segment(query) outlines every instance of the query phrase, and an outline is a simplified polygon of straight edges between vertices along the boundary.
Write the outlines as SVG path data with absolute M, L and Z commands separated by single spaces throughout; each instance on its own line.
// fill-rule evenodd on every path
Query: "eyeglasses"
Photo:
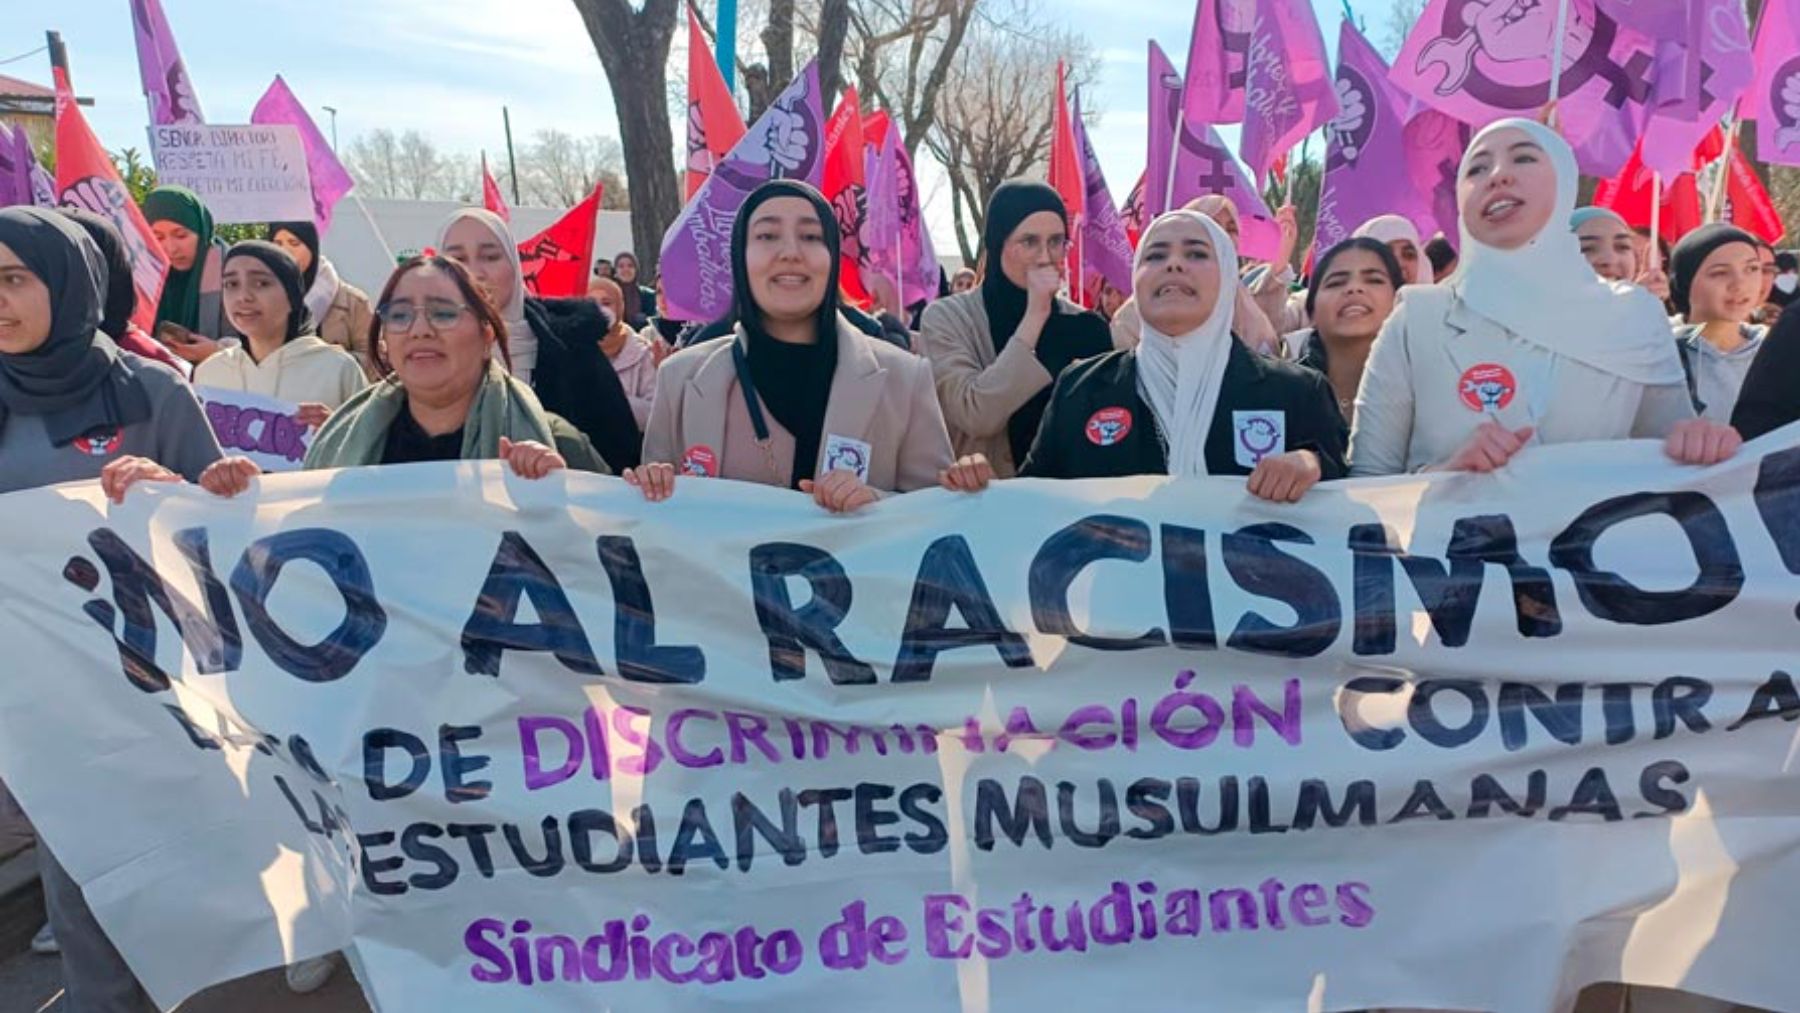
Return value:
M 455 326 L 471 309 L 463 304 L 435 301 L 427 303 L 423 310 L 408 302 L 384 305 L 377 309 L 377 315 L 385 328 L 402 333 L 410 331 L 421 317 L 426 321 L 428 327 L 434 330 L 443 330 Z
M 1053 236 L 1047 240 L 1040 236 L 1028 235 L 1013 241 L 1012 245 L 1032 256 L 1047 252 L 1053 258 L 1062 256 L 1068 249 L 1070 242 L 1066 235 Z

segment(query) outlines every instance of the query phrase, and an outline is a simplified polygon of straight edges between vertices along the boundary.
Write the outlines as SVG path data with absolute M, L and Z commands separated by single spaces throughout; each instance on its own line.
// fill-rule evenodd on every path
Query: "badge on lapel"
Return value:
M 1110 447 L 1118 444 L 1128 436 L 1133 426 L 1132 412 L 1122 407 L 1108 407 L 1095 412 L 1086 423 L 1085 433 L 1090 442 L 1101 447 Z
M 1255 468 L 1265 457 L 1285 453 L 1285 412 L 1280 410 L 1260 411 L 1233 411 L 1234 459 L 1239 466 Z
M 681 474 L 694 477 L 717 477 L 719 473 L 718 458 L 714 451 L 706 445 L 694 445 L 685 450 L 678 466 Z
M 858 479 L 866 483 L 868 479 L 872 446 L 866 442 L 833 434 L 828 436 L 825 449 L 824 472 L 841 470 L 853 472 Z

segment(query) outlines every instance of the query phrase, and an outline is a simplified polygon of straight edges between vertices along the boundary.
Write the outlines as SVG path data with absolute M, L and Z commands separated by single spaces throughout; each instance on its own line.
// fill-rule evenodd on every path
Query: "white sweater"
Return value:
M 342 349 L 309 334 L 290 341 L 260 363 L 252 359 L 245 345 L 228 345 L 199 365 L 192 376 L 193 384 L 252 393 L 292 403 L 320 403 L 334 410 L 365 387 L 368 381 L 356 360 Z

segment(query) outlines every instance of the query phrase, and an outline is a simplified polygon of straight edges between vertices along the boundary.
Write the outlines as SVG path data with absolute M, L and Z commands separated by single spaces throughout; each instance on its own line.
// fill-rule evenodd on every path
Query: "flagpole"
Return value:
M 1569 4 L 1569 0 L 1559 0 L 1553 43 L 1547 106 L 1553 107 L 1560 97 L 1560 80 L 1563 69 L 1563 61 Z M 1549 116 L 1553 121 L 1559 119 L 1552 108 Z M 1554 128 L 1554 122 L 1548 124 Z
M 1734 116 L 1727 116 L 1728 122 L 1725 134 L 1724 150 L 1716 164 L 1717 170 L 1708 199 L 1706 219 L 1710 222 L 1718 221 L 1733 160 L 1740 121 Z
M 1166 213 L 1172 209 L 1173 196 L 1175 189 L 1175 178 L 1181 144 L 1183 140 L 1185 128 L 1185 109 L 1178 110 L 1170 146 L 1166 176 L 1164 200 L 1159 213 Z M 1145 228 L 1156 215 L 1151 215 L 1146 212 Z
M 1650 236 L 1647 252 L 1649 259 L 1649 268 L 1653 270 L 1661 270 L 1661 265 L 1659 235 L 1660 231 L 1660 210 L 1662 183 L 1660 173 L 1652 173 L 1653 184 L 1651 205 Z
M 357 190 L 353 187 L 350 192 L 349 196 L 370 228 L 383 251 L 386 261 L 391 264 L 395 262 L 394 251 Z

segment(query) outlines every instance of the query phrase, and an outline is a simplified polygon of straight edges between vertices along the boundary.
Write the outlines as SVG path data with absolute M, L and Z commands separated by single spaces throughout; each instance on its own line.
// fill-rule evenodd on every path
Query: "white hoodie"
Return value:
M 294 338 L 260 363 L 253 360 L 244 345 L 228 345 L 198 365 L 191 381 L 196 385 L 243 391 L 293 403 L 321 403 L 334 410 L 367 385 L 367 379 L 355 359 L 343 350 L 313 335 Z

